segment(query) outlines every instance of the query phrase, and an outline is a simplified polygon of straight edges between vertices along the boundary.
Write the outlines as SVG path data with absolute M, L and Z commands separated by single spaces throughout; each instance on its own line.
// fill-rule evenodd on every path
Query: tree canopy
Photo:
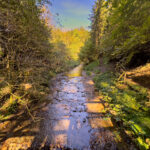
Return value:
M 40 101 L 44 99 L 49 92 L 48 83 L 51 78 L 58 74 L 66 71 L 77 65 L 78 54 L 81 46 L 83 46 L 85 40 L 89 35 L 88 31 L 83 28 L 71 30 L 72 31 L 63 31 L 53 26 L 51 19 L 51 14 L 48 6 L 51 2 L 48 0 L 0 0 L 0 94 L 2 105 L 0 108 L 0 117 L 8 113 L 8 114 L 19 110 L 15 107 L 20 106 L 25 107 L 21 103 L 30 105 L 34 102 Z M 5 102 L 9 104 L 8 106 L 5 106 Z
M 135 60 L 136 65 L 140 65 L 141 63 L 145 63 L 149 60 L 150 56 L 150 49 L 149 45 L 150 41 L 150 1 L 148 0 L 107 0 L 109 1 L 101 0 L 97 0 L 94 5 L 90 20 L 91 20 L 91 31 L 90 35 L 91 35 L 90 39 L 92 43 L 95 47 L 93 50 L 93 57 L 96 54 L 97 58 L 101 56 L 107 57 L 109 61 L 114 60 L 126 66 L 130 65 L 130 64 L 134 65 L 132 60 Z M 86 50 L 81 50 L 81 53 L 85 53 Z M 87 45 L 86 47 L 81 49 L 86 49 Z M 87 52 L 88 54 L 88 49 Z
M 78 55 L 80 51 L 80 49 L 84 44 L 84 43 L 89 36 L 89 32 L 85 29 L 82 26 L 81 28 L 77 28 L 72 30 L 66 31 L 64 31 L 58 28 L 53 28 L 52 32 L 53 38 L 53 42 L 56 43 L 61 41 L 62 42 L 65 44 L 69 51 L 68 50 L 70 57 L 74 60 L 78 60 Z

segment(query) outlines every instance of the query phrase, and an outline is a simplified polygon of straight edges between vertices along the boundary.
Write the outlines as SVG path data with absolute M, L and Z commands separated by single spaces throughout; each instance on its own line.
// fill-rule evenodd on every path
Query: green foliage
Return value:
M 116 62 L 116 67 L 125 69 L 126 66 L 134 67 L 145 63 L 149 61 L 150 59 L 149 43 L 150 43 L 150 0 L 107 0 L 109 1 L 101 0 L 95 0 L 95 2 L 91 16 L 91 27 L 90 36 L 88 40 L 81 49 L 80 55 L 80 60 L 88 64 L 99 59 L 103 57 L 103 64 L 112 62 Z M 149 149 L 150 146 L 146 140 L 148 138 L 149 140 L 150 130 L 150 122 L 149 115 L 150 109 L 148 105 L 149 99 L 148 89 L 136 84 L 130 82 L 125 83 L 124 80 L 120 81 L 116 75 L 107 71 L 107 73 L 97 73 L 94 79 L 96 90 L 98 90 L 104 101 L 108 102 L 111 109 L 110 112 L 113 117 L 118 121 L 122 121 L 126 128 L 126 129 L 131 131 L 135 138 L 135 141 L 141 150 Z M 141 74 L 141 78 L 147 76 L 149 76 L 148 71 L 147 72 L 143 70 Z M 87 70 L 94 70 L 93 66 L 87 66 Z M 135 79 L 140 79 L 140 72 Z M 141 81 L 146 83 L 144 80 Z
M 89 39 L 84 43 L 86 44 L 82 47 L 81 48 L 79 56 L 80 60 L 88 64 L 89 63 L 97 59 L 97 55 L 95 55 L 94 51 L 95 53 L 95 50 L 94 45 L 90 39 Z
M 79 61 L 72 59 L 69 52 L 70 51 L 63 42 L 60 41 L 56 43 L 53 43 L 53 48 L 51 52 L 50 59 L 51 57 L 50 61 L 51 67 L 51 72 L 50 70 L 52 77 L 55 73 L 55 76 L 58 72 L 59 73 L 69 70 L 74 67 L 78 65 L 79 63 Z
M 45 5 L 49 2 L 46 0 L 0 0 L 0 64 L 0 100 L 1 104 L 0 107 L 0 111 L 3 115 L 17 112 L 19 108 L 20 109 L 27 109 L 22 104 L 24 103 L 18 103 L 23 107 L 17 107 L 17 104 L 12 102 L 11 99 L 15 100 L 19 98 L 12 98 L 15 92 L 16 97 L 21 97 L 23 102 L 29 105 L 40 101 L 44 100 L 46 96 L 49 92 L 48 86 L 48 82 L 50 78 L 54 76 L 58 73 L 63 72 L 78 64 L 74 61 L 73 61 L 69 53 L 69 49 L 67 44 L 62 41 L 63 37 L 62 31 L 60 31 L 54 35 L 52 27 L 50 24 L 51 23 L 46 16 L 48 16 Z M 79 40 L 88 34 L 87 30 L 81 29 L 73 31 L 70 36 L 77 38 L 81 36 Z M 57 38 L 58 34 L 62 35 L 62 38 Z M 84 33 L 80 35 L 80 32 Z M 87 33 L 86 35 L 83 34 Z
M 143 0 L 112 0 L 108 1 L 102 0 L 96 0 L 91 17 L 91 28 L 90 37 L 91 45 L 94 45 L 92 50 L 91 48 L 91 53 L 89 52 L 91 47 L 87 48 L 87 43 L 85 43 L 85 49 L 82 55 L 81 60 L 86 62 L 86 58 L 91 57 L 91 54 L 94 58 L 98 58 L 101 55 L 109 60 L 116 60 L 120 62 L 124 65 L 129 65 L 133 58 L 136 54 L 146 55 L 145 61 L 150 60 L 149 46 L 150 38 L 150 16 L 149 18 L 150 10 L 150 1 L 146 0 L 142 1 Z M 134 58 L 135 59 L 143 59 L 141 58 Z M 137 64 L 138 62 L 140 60 L 137 60 Z
M 88 36 L 88 31 L 83 28 L 75 29 L 68 31 L 62 31 L 61 29 L 52 27 L 52 40 L 53 48 L 51 52 L 51 57 L 50 61 L 52 65 L 51 66 L 52 71 L 51 72 L 50 74 L 53 76 L 54 74 L 69 70 L 70 69 L 78 65 L 79 63 L 78 59 L 78 55 L 80 48 L 84 43 L 85 40 Z
M 139 53 L 137 52 L 142 51 L 144 50 L 137 50 L 140 45 L 142 45 L 150 41 L 149 34 L 150 25 L 149 24 L 145 24 L 149 19 L 150 2 L 146 0 L 144 1 L 139 1 L 135 0 L 129 1 L 125 1 L 123 0 L 118 2 L 114 0 L 112 4 L 112 10 L 111 14 L 108 19 L 110 19 L 109 24 L 109 31 L 108 29 L 109 35 L 108 39 L 109 38 L 113 40 L 112 44 L 114 48 L 112 52 L 108 51 L 110 52 L 112 57 L 114 58 L 119 57 L 124 59 L 126 61 L 123 63 L 127 64 L 130 62 L 135 53 Z M 116 3 L 116 5 L 113 4 Z
M 84 69 L 87 71 L 92 71 L 99 66 L 99 62 L 97 61 L 95 61 L 85 66 Z
M 103 99 L 109 103 L 110 107 L 115 113 L 110 115 L 117 121 L 121 121 L 122 120 L 126 128 L 127 128 L 132 131 L 132 133 L 136 138 L 135 137 L 135 142 L 139 145 L 140 149 L 143 150 L 149 149 L 149 146 L 147 142 L 146 144 L 146 138 L 149 138 L 150 132 L 150 121 L 149 114 L 150 110 L 148 106 L 143 102 L 148 102 L 149 100 L 147 91 L 142 88 L 142 87 L 134 85 L 123 83 L 118 81 L 116 76 L 112 73 L 108 72 L 108 73 L 101 74 L 97 74 L 94 79 L 95 85 L 101 96 L 103 96 Z M 139 89 L 143 89 L 140 93 Z M 139 90 L 139 92 L 136 91 Z
M 62 31 L 61 29 L 53 28 L 52 32 L 53 40 L 54 43 L 60 42 L 60 41 L 65 44 L 67 49 L 68 49 L 68 53 L 71 59 L 76 60 L 74 61 L 78 60 L 78 55 L 80 51 L 80 49 L 84 44 L 85 40 L 89 37 L 89 32 L 85 29 L 83 28 L 75 29 L 68 31 Z
M 59 42 L 53 44 L 54 46 L 52 50 L 51 54 L 50 58 L 51 57 L 50 61 L 51 67 L 51 71 L 55 73 L 59 73 L 62 72 L 67 69 L 68 66 L 67 63 L 70 59 L 69 57 L 68 50 L 66 47 L 66 46 L 63 42 L 59 41 Z
M 16 113 L 18 108 L 18 105 L 17 101 L 15 101 L 6 109 L 8 112 L 8 114 Z

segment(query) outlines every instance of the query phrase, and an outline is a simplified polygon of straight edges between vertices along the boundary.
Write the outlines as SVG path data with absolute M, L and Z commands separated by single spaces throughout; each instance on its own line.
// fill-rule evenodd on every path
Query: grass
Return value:
M 99 69 L 99 62 L 97 61 L 93 61 L 95 62 L 92 62 L 89 64 L 85 66 L 84 67 L 85 72 L 86 70 L 86 74 L 90 76 L 94 73 L 100 73 L 98 67 Z
M 121 80 L 118 81 L 118 77 L 116 74 L 109 72 L 105 72 L 107 73 L 97 73 L 94 78 L 95 85 L 96 89 L 103 98 L 103 100 L 109 103 L 109 109 L 108 107 L 109 115 L 111 115 L 116 121 L 117 122 L 123 122 L 124 127 L 123 127 L 127 132 L 128 130 L 131 135 L 130 135 L 141 150 L 145 150 L 149 149 L 150 145 L 150 108 L 147 104 L 149 101 L 148 89 L 142 86 L 134 84 L 132 82 Z
M 95 61 L 91 63 L 84 67 L 86 68 L 83 68 L 87 71 L 93 71 L 99 66 L 99 62 L 97 61 Z

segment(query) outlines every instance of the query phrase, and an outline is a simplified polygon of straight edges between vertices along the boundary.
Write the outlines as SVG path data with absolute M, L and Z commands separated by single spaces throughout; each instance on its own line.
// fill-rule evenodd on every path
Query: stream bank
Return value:
M 25 126 L 20 128 L 16 127 L 14 132 L 11 131 L 3 142 L 2 150 L 7 149 L 13 149 L 17 150 L 21 149 L 25 150 L 26 149 L 50 149 L 54 150 L 56 149 L 61 150 L 65 149 L 88 150 L 127 150 L 129 149 L 120 135 L 117 129 L 111 120 L 111 118 L 106 115 L 105 107 L 107 107 L 107 105 L 98 94 L 95 93 L 94 84 L 92 80 L 87 76 L 82 74 L 82 69 L 83 65 L 81 65 L 69 72 L 67 76 L 60 76 L 53 80 L 52 93 L 49 95 L 50 103 L 43 104 L 39 110 L 39 113 L 36 114 L 39 119 L 36 123 L 30 122 L 30 125 L 27 121 Z M 132 150 L 132 146 L 129 147 Z

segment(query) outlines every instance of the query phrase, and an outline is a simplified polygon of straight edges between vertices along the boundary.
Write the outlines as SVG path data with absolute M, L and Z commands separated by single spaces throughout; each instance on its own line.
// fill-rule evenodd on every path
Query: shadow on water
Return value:
M 21 117 L 23 114 L 14 119 L 15 121 L 8 132 L 0 131 L 0 143 L 4 142 L 3 145 L 4 149 L 14 148 L 16 150 L 26 149 L 30 150 L 47 149 L 67 150 L 71 149 L 82 150 L 126 150 L 128 149 L 122 141 L 121 136 L 119 141 L 116 141 L 116 136 L 115 134 L 116 128 L 110 118 L 105 116 L 105 109 L 106 105 L 101 99 L 101 97 L 95 95 L 94 88 L 94 83 L 90 78 L 86 77 L 81 77 L 82 70 L 83 64 L 77 67 L 68 73 L 68 77 L 64 77 L 60 80 L 55 82 L 55 85 L 53 93 L 50 97 L 51 97 L 52 101 L 50 104 L 46 103 L 37 108 L 39 110 L 38 117 L 41 118 L 40 122 L 34 123 L 32 121 L 28 121 L 30 117 Z M 20 125 L 24 124 L 24 126 Z

